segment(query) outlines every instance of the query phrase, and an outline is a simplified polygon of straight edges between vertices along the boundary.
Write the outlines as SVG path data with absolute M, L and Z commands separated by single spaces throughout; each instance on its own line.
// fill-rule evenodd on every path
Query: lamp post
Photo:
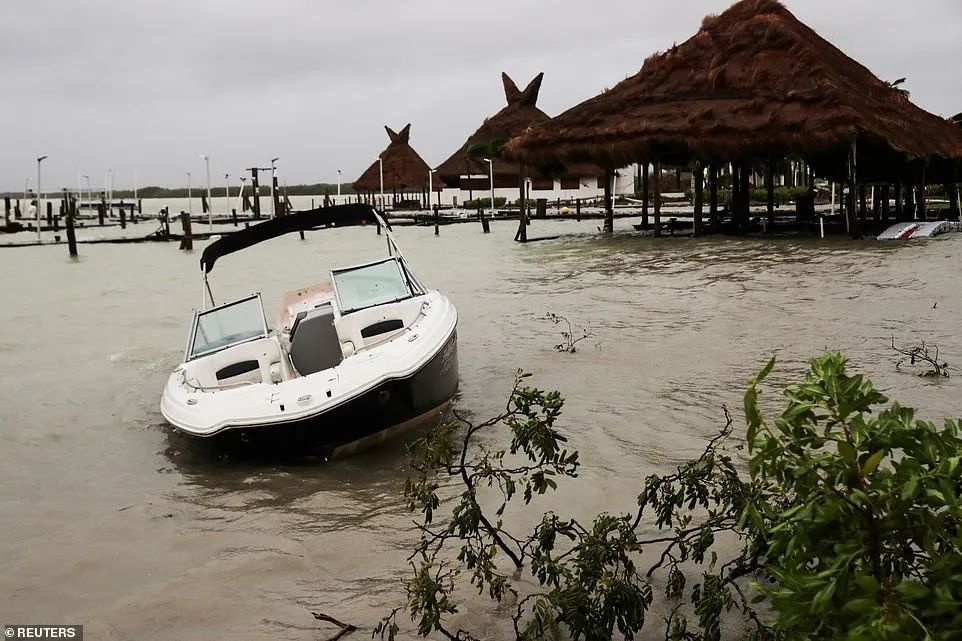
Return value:
M 226 211 L 229 215 L 231 211 L 229 195 L 229 173 L 224 173 L 225 187 L 225 197 Z
M 484 161 L 488 163 L 489 167 L 490 196 L 491 213 L 492 219 L 494 216 L 494 189 L 493 166 L 493 160 L 485 157 Z M 524 201 L 520 205 L 522 209 L 527 205 Z
M 188 193 L 187 197 L 188 201 L 188 211 L 189 215 L 192 215 L 192 193 L 191 172 L 186 172 L 187 179 L 188 185 Z
M 210 156 L 205 154 L 200 154 L 200 158 L 205 159 L 206 169 L 207 201 L 207 208 L 209 227 L 209 231 L 213 233 L 212 216 L 212 204 L 210 180 Z
M 271 188 L 271 218 L 274 218 L 276 215 L 276 195 L 275 191 L 276 175 L 276 161 L 279 160 L 279 156 L 271 159 L 271 173 L 272 177 Z
M 337 171 L 338 177 L 337 186 L 337 190 L 338 202 L 334 204 L 339 204 L 341 193 L 342 172 L 339 168 Z
M 42 242 L 41 223 L 42 195 L 41 184 L 41 163 L 49 156 L 43 155 L 37 158 L 37 198 L 36 219 L 38 243 Z
M 380 190 L 380 201 L 381 199 L 380 207 L 383 211 L 384 207 L 384 185 L 383 162 L 383 158 L 379 156 L 377 159 L 379 164 Z
M 241 175 L 240 180 L 242 184 L 238 196 L 239 206 L 242 210 L 243 214 L 244 206 L 243 195 L 246 188 L 246 182 L 247 178 Z

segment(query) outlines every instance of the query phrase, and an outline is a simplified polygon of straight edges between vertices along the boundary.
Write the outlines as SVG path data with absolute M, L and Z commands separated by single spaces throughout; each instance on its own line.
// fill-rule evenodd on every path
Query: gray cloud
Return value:
M 705 14 L 723 12 L 729 0 L 690 0 L 684 3 L 646 3 L 628 0 L 588 3 L 565 0 L 490 0 L 482 5 L 438 0 L 307 1 L 188 0 L 33 0 L 7 3 L 0 31 L 0 77 L 5 97 L 0 103 L 0 189 L 21 189 L 25 178 L 34 176 L 36 155 L 50 154 L 44 166 L 44 187 L 75 186 L 78 172 L 88 173 L 98 185 L 109 167 L 118 174 L 117 185 L 131 185 L 136 170 L 140 184 L 183 185 L 188 170 L 197 178 L 204 172 L 199 152 L 213 156 L 215 184 L 220 184 L 225 170 L 236 176 L 243 168 L 279 155 L 281 174 L 288 182 L 334 181 L 338 168 L 352 181 L 387 143 L 382 127 L 413 123 L 412 143 L 431 165 L 441 162 L 488 116 L 504 105 L 498 73 L 505 70 L 522 86 L 540 70 L 546 73 L 539 106 L 553 115 L 636 72 L 648 55 L 692 36 Z M 958 81 L 962 4 L 955 0 L 900 3 L 871 0 L 791 0 L 786 4 L 804 21 L 885 80 L 904 76 L 917 104 L 943 116 L 962 111 L 962 86 Z

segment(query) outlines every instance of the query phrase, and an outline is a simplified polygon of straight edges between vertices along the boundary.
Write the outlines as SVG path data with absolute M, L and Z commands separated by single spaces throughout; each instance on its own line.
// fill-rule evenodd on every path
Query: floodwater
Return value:
M 261 640 L 325 638 L 330 630 L 309 615 L 313 609 L 362 626 L 356 638 L 368 638 L 373 622 L 404 599 L 398 579 L 405 573 L 407 551 L 416 538 L 401 495 L 407 468 L 402 444 L 394 442 L 366 454 L 322 464 L 222 460 L 196 448 L 166 427 L 157 405 L 167 374 L 180 361 L 190 310 L 200 301 L 199 251 L 187 256 L 171 244 L 81 246 L 80 261 L 71 263 L 63 246 L 1 251 L 0 380 L 0 623 L 84 623 L 91 639 Z M 568 400 L 561 425 L 583 457 L 581 478 L 563 485 L 563 497 L 538 504 L 584 518 L 600 511 L 631 511 L 644 478 L 697 454 L 722 423 L 722 404 L 738 412 L 745 380 L 773 354 L 779 356 L 773 386 L 798 378 L 808 358 L 826 348 L 842 350 L 895 399 L 922 408 L 925 417 L 962 416 L 958 377 L 939 382 L 897 372 L 889 341 L 937 343 L 951 366 L 962 362 L 961 234 L 911 244 L 780 239 L 650 239 L 634 235 L 624 220 L 610 239 L 595 232 L 596 222 L 534 222 L 530 235 L 560 238 L 521 246 L 511 242 L 517 222 L 496 222 L 488 236 L 475 223 L 443 227 L 438 239 L 428 227 L 399 228 L 395 237 L 425 282 L 448 293 L 459 307 L 461 389 L 455 407 L 480 418 L 501 409 L 517 367 L 533 372 L 532 383 L 563 392 Z M 383 243 L 370 228 L 327 231 L 280 239 L 219 261 L 211 282 L 218 300 L 260 289 L 274 302 L 284 290 L 316 281 L 330 264 L 358 262 L 358 244 L 381 251 Z M 574 355 L 554 352 L 560 329 L 543 318 L 550 311 L 594 332 Z M 470 627 L 484 616 L 475 601 L 461 622 Z

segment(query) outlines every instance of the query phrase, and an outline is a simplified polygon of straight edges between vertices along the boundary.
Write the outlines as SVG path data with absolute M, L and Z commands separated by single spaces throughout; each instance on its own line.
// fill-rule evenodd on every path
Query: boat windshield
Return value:
M 406 299 L 420 293 L 412 289 L 413 285 L 404 271 L 399 259 L 393 257 L 383 261 L 362 266 L 332 271 L 332 276 L 341 313 L 345 314 L 367 308 Z
M 188 356 L 188 360 L 257 338 L 261 338 L 267 336 L 267 328 L 261 300 L 258 294 L 196 314 L 192 330 Z

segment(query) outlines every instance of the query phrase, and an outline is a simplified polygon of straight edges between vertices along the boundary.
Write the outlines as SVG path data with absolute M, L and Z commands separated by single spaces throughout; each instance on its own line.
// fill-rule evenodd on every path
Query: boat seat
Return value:
M 350 344 L 350 354 L 397 334 L 413 324 L 420 314 L 422 301 L 414 299 L 405 300 L 360 310 L 337 318 L 335 322 L 342 345 Z M 349 355 L 345 350 L 345 357 Z
M 284 367 L 282 351 L 275 335 L 239 344 L 187 363 L 185 371 L 186 380 L 192 385 L 205 388 L 229 387 L 237 383 L 269 383 L 280 382 L 274 378 L 284 378 L 288 368 Z M 272 370 L 277 372 L 276 376 Z
M 342 349 L 335 326 L 333 306 L 328 303 L 311 310 L 297 314 L 290 331 L 290 355 L 293 366 L 302 377 L 337 366 L 342 361 Z

